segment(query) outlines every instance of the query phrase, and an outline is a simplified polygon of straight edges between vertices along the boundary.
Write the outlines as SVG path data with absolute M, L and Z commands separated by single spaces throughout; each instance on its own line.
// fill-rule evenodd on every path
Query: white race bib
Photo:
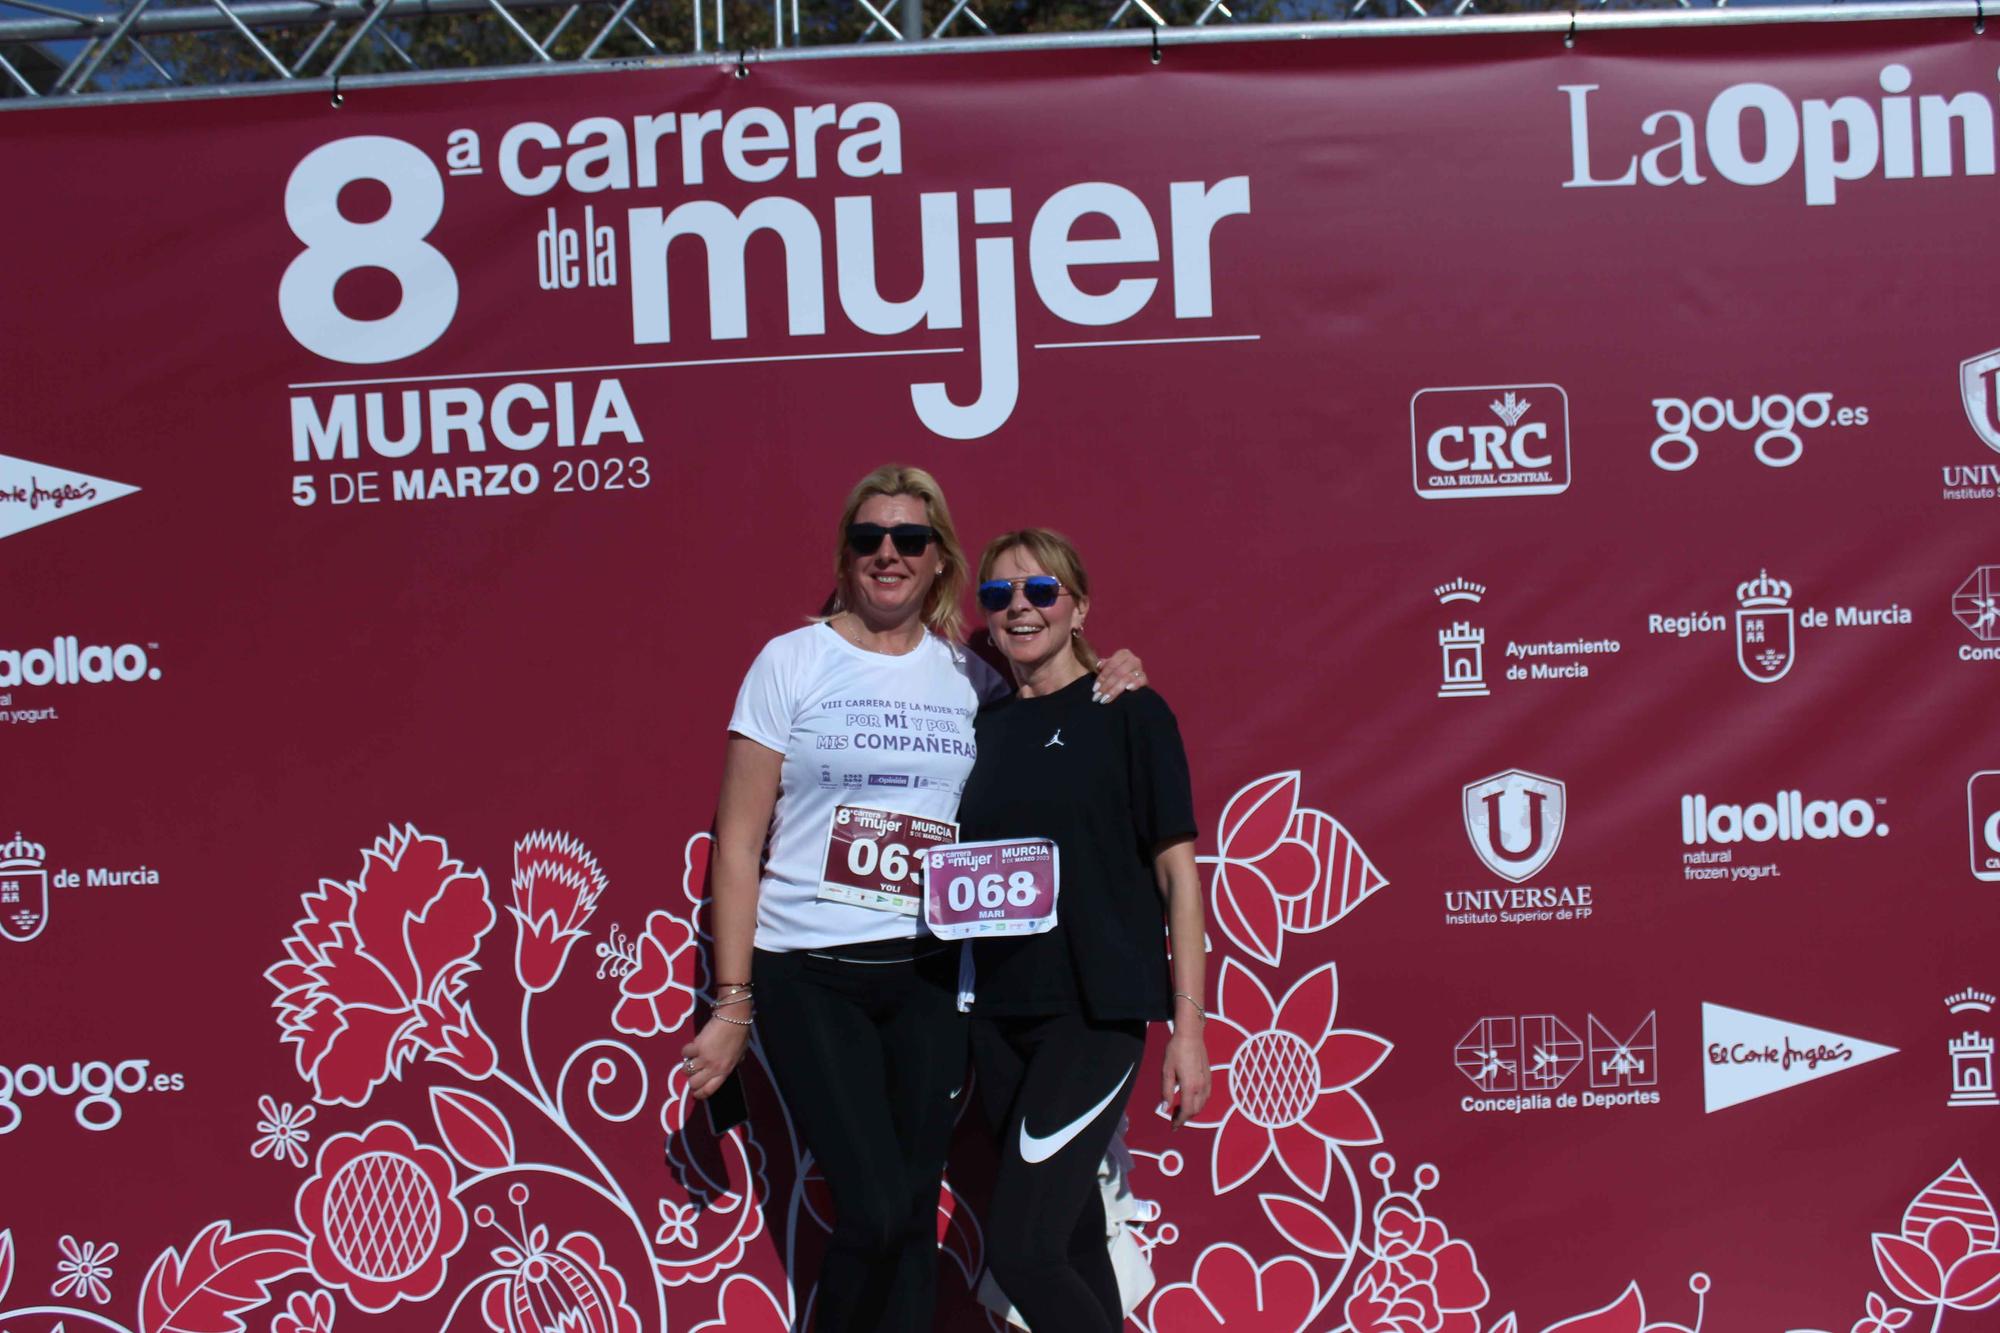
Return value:
M 836 808 L 831 819 L 818 898 L 913 916 L 920 911 L 924 853 L 931 848 L 952 843 L 958 832 L 956 823 L 867 807 L 843 805 Z
M 1056 926 L 1059 885 L 1059 857 L 1057 845 L 1049 839 L 1027 838 L 933 847 L 925 857 L 924 918 L 933 934 L 944 939 L 988 938 L 1045 933 Z

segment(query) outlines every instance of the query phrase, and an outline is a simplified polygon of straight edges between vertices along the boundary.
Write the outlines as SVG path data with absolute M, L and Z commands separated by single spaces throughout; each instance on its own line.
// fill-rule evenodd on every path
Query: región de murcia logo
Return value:
M 149 864 L 115 868 L 98 864 L 81 869 L 47 867 L 47 847 L 16 832 L 12 841 L 0 846 L 0 939 L 25 944 L 42 934 L 50 921 L 52 889 L 151 887 L 160 885 L 160 872 Z
M 45 866 L 46 848 L 41 844 L 28 841 L 17 831 L 12 841 L 0 847 L 0 937 L 22 943 L 32 940 L 41 933 L 48 920 L 48 874 Z
M 1912 612 L 1894 602 L 1885 607 L 1843 605 L 1827 610 L 1815 606 L 1793 607 L 1794 585 L 1762 568 L 1756 577 L 1735 585 L 1737 606 L 1732 617 L 1709 609 L 1675 614 L 1650 614 L 1647 619 L 1648 634 L 1688 638 L 1734 630 L 1736 664 L 1750 680 L 1767 686 L 1790 676 L 1799 658 L 1798 631 L 1911 625 Z

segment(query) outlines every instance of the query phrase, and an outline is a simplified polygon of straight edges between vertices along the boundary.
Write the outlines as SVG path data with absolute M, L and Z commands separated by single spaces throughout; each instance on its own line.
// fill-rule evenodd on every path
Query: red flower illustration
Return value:
M 1150 1306 L 1151 1327 L 1166 1333 L 1208 1333 L 1212 1330 L 1228 1330 L 1232 1333 L 1302 1333 L 1319 1309 L 1319 1281 L 1310 1264 L 1290 1254 L 1258 1266 L 1248 1253 L 1231 1243 L 1210 1246 L 1197 1260 L 1190 1280 L 1163 1287 Z
M 419 1052 L 476 1079 L 492 1073 L 496 1053 L 463 999 L 480 940 L 495 921 L 483 872 L 469 871 L 450 855 L 444 842 L 406 825 L 364 850 L 361 879 L 344 883 L 326 880 L 302 899 L 306 911 L 284 943 L 287 957 L 264 973 L 275 988 L 283 1040 L 296 1045 L 298 1073 L 314 1085 L 316 1100 L 361 1106 L 376 1088 Z
M 690 1015 L 695 1005 L 699 951 L 693 948 L 694 933 L 687 922 L 663 910 L 650 913 L 644 933 L 633 943 L 634 967 L 619 977 L 621 999 L 614 1011 L 613 1024 L 618 1030 L 642 1037 L 675 1031 Z
M 682 883 L 683 895 L 692 906 L 691 921 L 699 937 L 706 940 L 712 938 L 707 919 L 709 904 L 711 900 L 708 883 L 708 868 L 714 840 L 710 832 L 702 832 L 691 836 L 684 845 L 684 863 Z
M 1370 1033 L 1333 1028 L 1338 995 L 1335 964 L 1330 962 L 1299 979 L 1276 1007 L 1261 982 L 1233 958 L 1224 960 L 1208 1041 L 1214 1079 L 1207 1118 L 1190 1123 L 1218 1130 L 1212 1150 L 1212 1187 L 1220 1195 L 1246 1182 L 1275 1152 L 1288 1176 L 1315 1198 L 1326 1198 L 1336 1145 L 1373 1144 L 1382 1138 L 1373 1113 L 1354 1089 L 1387 1058 L 1392 1044 Z
M 1543 1333 L 1644 1333 L 1649 1328 L 1643 1295 L 1637 1283 L 1633 1280 L 1616 1300 L 1609 1305 L 1568 1318 L 1549 1326 Z
M 271 1325 L 272 1333 L 330 1333 L 334 1326 L 335 1308 L 331 1293 L 322 1288 L 310 1292 L 296 1291 L 289 1294 L 286 1310 L 274 1317 Z
M 1904 1213 L 1900 1234 L 1877 1233 L 1873 1238 L 1878 1270 L 1894 1296 L 1907 1301 L 1968 1311 L 1985 1309 L 2000 1302 L 2000 1222 L 1991 1203 L 1960 1160 L 1916 1196 Z
M 506 1277 L 490 1282 L 482 1294 L 481 1311 L 486 1324 L 497 1333 L 638 1333 L 639 1317 L 626 1301 L 626 1283 L 621 1273 L 607 1262 L 603 1246 L 594 1236 L 583 1232 L 568 1233 L 551 1250 L 547 1245 L 547 1227 L 537 1226 L 528 1238 L 528 1251 L 502 1246 L 493 1251 L 495 1260 L 511 1270 Z
M 1444 1223 L 1427 1215 L 1421 1205 L 1407 1196 L 1391 1196 L 1379 1202 L 1374 1213 L 1378 1259 L 1362 1276 L 1381 1270 L 1394 1281 L 1396 1287 L 1430 1311 L 1430 1321 L 1422 1325 L 1423 1333 L 1478 1333 L 1480 1322 L 1477 1313 L 1490 1299 L 1490 1290 L 1478 1268 L 1473 1248 L 1463 1240 L 1452 1240 Z
M 1442 1320 L 1434 1290 L 1426 1283 L 1417 1280 L 1394 1266 L 1378 1261 L 1362 1272 L 1351 1290 L 1344 1307 L 1344 1314 L 1354 1333 L 1438 1333 Z M 1469 1327 L 1477 1328 L 1476 1317 Z
M 1889 1306 L 1879 1294 L 1871 1291 L 1866 1298 L 1866 1315 L 1852 1326 L 1850 1333 L 1893 1333 L 1909 1324 L 1913 1317 L 1912 1312 L 1905 1308 Z
M 421 1301 L 435 1295 L 444 1282 L 447 1263 L 465 1241 L 467 1223 L 463 1208 L 453 1195 L 454 1173 L 449 1159 L 442 1150 L 419 1144 L 403 1125 L 386 1121 L 370 1126 L 363 1135 L 338 1134 L 322 1143 L 314 1174 L 300 1190 L 295 1204 L 298 1221 L 309 1238 L 309 1263 L 315 1277 L 326 1286 L 345 1290 L 356 1307 L 377 1314 L 404 1300 Z
M 1218 828 L 1218 856 L 1199 859 L 1214 866 L 1211 884 L 1214 920 L 1230 940 L 1258 961 L 1275 966 L 1280 962 L 1284 934 L 1314 933 L 1332 925 L 1388 883 L 1348 832 L 1330 815 L 1298 804 L 1300 773 L 1292 771 L 1265 776 L 1238 791 L 1225 806 Z
M 564 968 L 570 950 L 580 938 L 608 881 L 593 855 L 570 835 L 537 829 L 515 843 L 511 914 L 518 924 L 515 959 L 517 977 L 528 991 L 539 993 L 551 987 Z

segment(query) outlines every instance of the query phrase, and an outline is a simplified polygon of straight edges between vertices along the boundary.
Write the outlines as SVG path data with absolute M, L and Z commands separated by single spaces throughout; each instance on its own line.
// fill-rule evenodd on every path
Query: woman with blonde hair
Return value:
M 755 1024 L 780 1093 L 829 1186 L 836 1215 L 814 1307 L 820 1333 L 920 1333 L 929 1329 L 935 1300 L 937 1192 L 967 1064 L 966 1021 L 958 1006 L 959 948 L 929 936 L 916 913 L 922 844 L 947 841 L 974 755 L 973 719 L 982 701 L 1004 696 L 1006 683 L 959 642 L 967 565 L 940 488 L 922 469 L 885 465 L 856 484 L 840 518 L 835 591 L 815 622 L 770 640 L 749 669 L 732 712 L 711 860 L 714 1001 L 710 1018 L 683 1051 L 689 1089 L 697 1099 L 711 1096 L 740 1062 Z M 1127 653 L 1106 682 L 1107 699 L 1144 681 L 1136 661 Z
M 1211 1074 L 1203 1040 L 1204 920 L 1193 845 L 1196 827 L 1187 762 L 1174 714 L 1151 690 L 1135 691 L 1109 709 L 1090 705 L 1098 662 L 1082 632 L 1090 607 L 1089 579 L 1073 546 L 1057 533 L 1032 528 L 996 538 L 982 556 L 978 594 L 989 632 L 1009 661 L 1017 693 L 985 705 L 975 721 L 978 758 L 959 806 L 960 838 L 1011 873 L 1008 902 L 1021 890 L 1021 918 L 973 943 L 976 983 L 971 1042 L 980 1095 L 998 1134 L 999 1169 L 985 1230 L 991 1275 L 1034 1333 L 1114 1333 L 1124 1322 L 1098 1183 L 1098 1168 L 1135 1088 L 1149 1021 L 1173 1020 L 1158 1088 L 1176 1127 L 1200 1111 L 1208 1096 Z

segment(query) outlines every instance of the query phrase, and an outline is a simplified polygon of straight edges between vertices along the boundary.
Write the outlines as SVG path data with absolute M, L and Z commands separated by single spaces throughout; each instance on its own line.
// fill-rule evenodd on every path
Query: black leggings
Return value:
M 1110 1256 L 1097 1172 L 1136 1084 L 1145 1042 L 1145 1022 L 1092 1022 L 1077 1013 L 1046 1017 L 975 1019 L 972 1026 L 972 1049 L 983 1105 L 999 1133 L 997 1180 L 987 1218 L 987 1259 L 996 1282 L 1036 1333 L 1115 1333 L 1125 1322 Z
M 929 1333 L 936 1294 L 936 1224 L 940 1182 L 966 1069 L 966 1021 L 956 1008 L 959 948 L 924 939 L 915 946 L 932 952 L 910 961 L 909 946 L 852 946 L 824 952 L 756 952 L 753 963 L 758 1032 L 785 1103 L 834 1196 L 835 1219 L 814 1305 L 818 1333 Z M 796 1289 L 809 1290 L 810 1282 L 793 1273 Z M 903 961 L 883 961 L 898 951 Z

